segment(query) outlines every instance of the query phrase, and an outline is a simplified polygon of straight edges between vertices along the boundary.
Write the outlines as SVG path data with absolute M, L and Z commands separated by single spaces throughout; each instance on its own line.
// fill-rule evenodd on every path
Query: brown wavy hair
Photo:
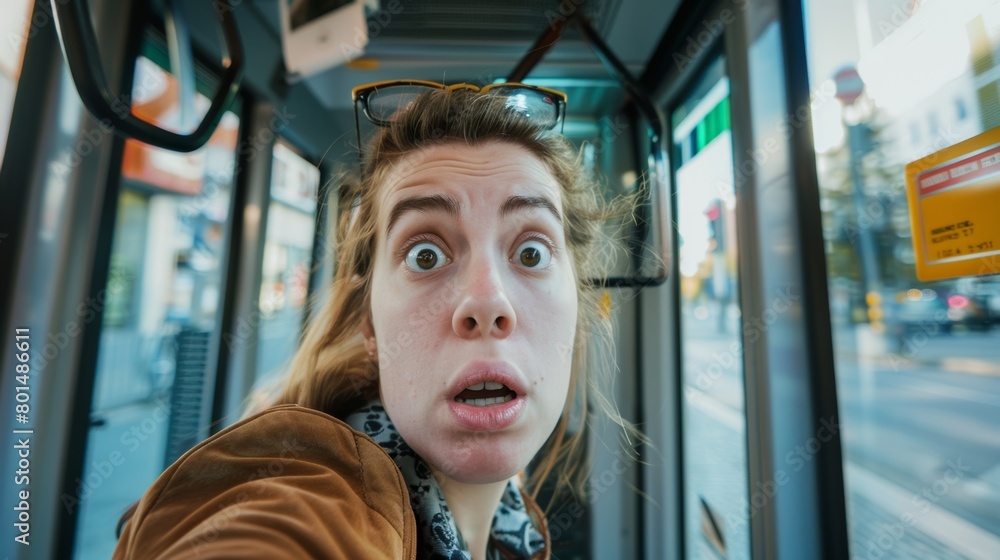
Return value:
M 541 129 L 527 119 L 506 109 L 503 99 L 466 90 L 440 91 L 423 94 L 389 127 L 381 128 L 367 147 L 360 180 L 344 182 L 340 191 L 341 207 L 350 206 L 340 216 L 336 236 L 336 273 L 327 301 L 313 317 L 294 356 L 274 404 L 297 404 L 342 418 L 379 394 L 378 363 L 367 354 L 361 331 L 362 321 L 370 311 L 372 269 L 376 250 L 377 200 L 388 174 L 410 153 L 433 146 L 455 142 L 473 146 L 500 141 L 524 148 L 545 164 L 561 188 L 567 244 L 572 257 L 578 293 L 578 319 L 572 357 L 570 389 L 561 419 L 537 457 L 526 484 L 533 498 L 560 461 L 569 467 L 558 472 L 556 490 L 571 489 L 581 499 L 586 478 L 583 426 L 571 425 L 570 408 L 578 406 L 576 418 L 585 423 L 592 404 L 624 428 L 626 435 L 644 439 L 616 410 L 602 385 L 609 380 L 614 366 L 609 301 L 601 289 L 587 284 L 589 279 L 599 278 L 609 263 L 602 258 L 617 241 L 609 239 L 600 244 L 602 223 L 632 214 L 638 194 L 605 202 L 595 180 L 584 171 L 581 155 L 566 138 Z M 608 360 L 602 367 L 594 367 L 594 358 Z

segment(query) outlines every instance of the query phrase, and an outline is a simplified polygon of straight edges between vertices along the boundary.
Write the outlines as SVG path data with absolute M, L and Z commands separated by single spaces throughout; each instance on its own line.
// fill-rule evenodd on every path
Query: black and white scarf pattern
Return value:
M 376 399 L 346 418 L 346 422 L 353 428 L 369 436 L 389 454 L 401 471 L 409 490 L 411 506 L 414 512 L 418 529 L 417 558 L 423 560 L 471 560 L 471 555 L 461 537 L 441 489 L 428 466 L 403 440 L 388 416 L 380 401 Z M 520 559 L 530 559 L 545 548 L 544 537 L 536 528 L 526 509 L 519 489 L 511 482 L 507 486 L 492 522 L 491 539 L 487 553 L 488 558 L 514 557 Z M 498 548 L 503 547 L 503 556 Z

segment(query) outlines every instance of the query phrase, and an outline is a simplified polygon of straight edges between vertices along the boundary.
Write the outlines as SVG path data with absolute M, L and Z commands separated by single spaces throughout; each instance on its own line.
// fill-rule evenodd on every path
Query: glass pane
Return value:
M 672 114 L 679 248 L 683 409 L 685 535 L 689 559 L 724 557 L 735 560 L 749 558 L 746 438 L 741 318 L 738 289 L 735 192 L 729 102 L 729 84 L 722 57 L 707 68 L 683 103 Z
M 917 281 L 904 170 L 908 163 L 1000 125 L 1000 4 L 987 0 L 949 1 L 805 0 L 806 30 L 813 101 L 812 106 L 840 407 L 852 558 L 1000 558 L 1000 308 L 1000 277 L 993 275 L 929 282 Z
M 0 165 L 2 165 L 13 108 L 16 88 L 20 74 L 24 51 L 29 31 L 29 19 L 33 3 L 29 0 L 12 0 L 4 3 L 3 16 L 0 20 L 0 53 Z
M 168 464 L 194 443 L 199 428 L 202 392 L 199 385 L 213 359 L 208 353 L 224 286 L 225 254 L 239 123 L 238 117 L 229 111 L 206 146 L 190 155 L 170 152 L 130 140 L 126 142 L 108 283 L 101 300 L 92 303 L 104 309 L 85 469 L 75 497 L 64 496 L 68 507 L 80 507 L 77 558 L 110 558 L 116 542 L 115 525 L 126 508 L 136 501 Z M 177 111 L 176 88 L 164 87 L 156 95 L 147 88 L 138 102 L 157 124 L 169 125 Z M 174 79 L 144 57 L 136 65 L 136 88 L 153 83 L 169 83 Z M 197 104 L 209 102 L 202 96 Z
M 257 379 L 262 380 L 280 374 L 297 347 L 303 323 L 308 292 L 315 227 L 315 219 L 320 172 L 316 167 L 279 142 L 274 146 L 271 182 L 271 202 L 268 210 L 259 305 L 261 320 L 258 334 Z

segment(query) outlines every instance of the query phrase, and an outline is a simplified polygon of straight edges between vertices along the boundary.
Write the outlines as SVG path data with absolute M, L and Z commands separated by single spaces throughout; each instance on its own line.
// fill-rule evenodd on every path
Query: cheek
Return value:
M 420 380 L 424 379 L 434 360 L 434 356 L 447 336 L 446 329 L 450 328 L 449 302 L 454 299 L 452 292 L 445 288 L 421 289 L 395 280 L 380 270 L 373 279 L 372 290 L 372 320 L 378 355 L 380 379 L 384 395 L 387 391 L 390 397 L 395 394 L 412 395 Z
M 544 297 L 535 299 L 525 308 L 529 314 L 521 324 L 527 327 L 530 323 L 530 332 L 525 333 L 527 338 L 534 341 L 534 354 L 542 377 L 539 381 L 546 386 L 549 396 L 560 399 L 565 396 L 564 388 L 568 386 L 572 366 L 573 350 L 577 328 L 578 305 L 575 287 L 546 293 Z
M 418 357 L 426 353 L 426 350 L 440 344 L 450 328 L 452 307 L 454 298 L 447 289 L 438 289 L 426 290 L 416 289 L 411 285 L 394 285 L 390 282 L 381 293 L 381 300 L 373 294 L 372 309 L 374 332 L 380 355 L 391 358 L 402 356 Z

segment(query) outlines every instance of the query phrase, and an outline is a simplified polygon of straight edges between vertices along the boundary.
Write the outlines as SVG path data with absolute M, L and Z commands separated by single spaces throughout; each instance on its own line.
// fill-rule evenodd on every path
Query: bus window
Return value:
M 0 163 L 2 165 L 12 113 L 16 88 L 20 74 L 24 51 L 27 38 L 30 12 L 33 2 L 26 0 L 13 0 L 4 6 L 4 17 L 0 19 L 0 37 L 4 38 L 0 43 Z
M 175 153 L 130 140 L 126 141 L 106 296 L 84 473 L 80 480 L 77 558 L 110 557 L 116 543 L 115 524 L 126 508 L 139 498 L 165 467 L 198 441 L 203 397 L 212 393 L 204 382 L 205 373 L 214 362 L 212 337 L 218 331 L 217 318 L 223 295 L 225 262 L 239 121 L 235 113 L 227 112 L 207 145 L 192 154 Z M 176 129 L 184 127 L 173 77 L 147 57 L 137 59 L 134 92 L 136 113 L 160 126 Z M 210 100 L 199 94 L 194 108 L 204 111 Z
M 1000 255 L 977 276 L 929 282 L 917 280 L 904 172 L 904 165 L 1000 125 L 1000 57 L 1000 6 L 994 2 L 806 0 L 804 6 L 813 118 L 841 423 L 851 553 L 855 558 L 996 558 L 1000 553 L 1000 444 L 996 423 L 1000 415 Z
M 685 530 L 688 558 L 723 557 L 733 559 L 749 559 L 749 517 L 747 479 L 746 426 L 742 340 L 747 326 L 741 320 L 737 263 L 736 210 L 728 78 L 725 73 L 725 60 L 720 57 L 707 67 L 672 115 L 680 278 L 680 319 L 683 401 L 682 408 Z
M 258 331 L 256 377 L 259 382 L 280 375 L 297 347 L 304 320 L 312 259 L 320 171 L 280 141 L 274 145 L 270 192 L 271 201 L 268 209 L 259 304 L 261 319 Z

